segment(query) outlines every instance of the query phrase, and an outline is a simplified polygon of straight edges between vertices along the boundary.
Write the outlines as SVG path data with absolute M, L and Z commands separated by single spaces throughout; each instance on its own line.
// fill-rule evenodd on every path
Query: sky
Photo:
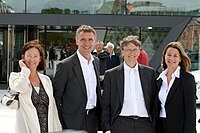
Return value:
M 94 11 L 99 8 L 102 4 L 104 0 L 26 0 L 28 4 L 28 5 L 27 9 L 31 11 L 33 13 L 39 13 L 43 8 L 55 6 L 61 8 L 65 9 L 63 8 L 71 7 L 75 9 L 80 9 L 85 10 Z M 200 9 L 200 0 L 147 0 L 153 2 L 158 2 L 163 3 L 164 6 L 171 7 L 178 7 L 183 8 L 188 10 L 195 9 Z M 14 8 L 15 12 L 21 12 L 24 10 L 25 6 L 25 0 L 5 0 L 6 3 Z M 127 2 L 129 2 L 144 1 L 146 0 L 127 0 Z M 114 1 L 112 0 L 105 0 L 108 1 Z M 91 4 L 88 4 L 89 3 Z

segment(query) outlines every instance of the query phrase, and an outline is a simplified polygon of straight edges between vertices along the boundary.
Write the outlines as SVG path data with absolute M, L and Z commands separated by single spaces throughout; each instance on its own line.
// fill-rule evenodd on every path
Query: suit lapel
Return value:
M 120 98 L 121 105 L 123 105 L 124 95 L 124 77 L 125 79 L 124 74 L 124 67 L 122 63 L 118 68 L 117 71 L 116 75 L 115 76 L 116 80 L 117 78 L 117 87 Z
M 81 67 L 80 61 L 79 61 L 77 53 L 76 53 L 73 58 L 73 62 L 74 66 L 73 69 L 74 67 L 74 72 L 80 85 L 81 89 L 82 89 L 84 94 L 85 94 L 86 97 L 87 95 L 86 90 L 86 86 L 84 80 L 83 73 Z
M 158 87 L 157 91 L 157 95 L 159 92 L 163 81 L 160 77 L 157 82 L 157 89 Z
M 148 93 L 150 93 L 147 91 L 151 89 L 148 89 L 148 80 L 150 79 L 147 79 L 147 74 L 145 70 L 144 71 L 143 66 L 139 65 L 138 66 L 139 73 L 141 85 L 144 97 L 145 103 L 147 106 L 148 104 L 148 99 L 150 98 Z
M 170 100 L 173 95 L 173 94 L 177 88 L 180 82 L 180 78 L 175 78 L 173 85 L 171 87 L 166 100 L 166 103 L 170 101 Z

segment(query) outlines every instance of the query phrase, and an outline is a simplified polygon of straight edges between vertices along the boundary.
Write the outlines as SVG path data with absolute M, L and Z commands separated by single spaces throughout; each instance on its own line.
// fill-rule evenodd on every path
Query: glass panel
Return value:
M 97 40 L 100 40 L 107 44 L 107 42 L 111 42 L 116 45 L 115 49 L 115 53 L 119 55 L 120 55 L 120 50 L 119 41 L 124 37 L 130 35 L 137 35 L 140 39 L 143 45 L 142 47 L 147 53 L 149 57 L 149 62 L 153 56 L 160 45 L 170 30 L 170 28 L 150 27 L 94 27 L 97 32 Z M 76 51 L 77 47 L 76 43 L 75 42 L 75 32 L 77 28 L 78 27 L 68 26 L 46 26 L 46 29 L 45 28 L 44 26 L 38 26 L 39 36 L 40 41 L 43 42 L 46 40 L 46 43 L 44 47 L 46 47 L 49 63 L 47 66 L 47 76 L 49 73 L 48 69 L 53 69 L 51 68 L 55 69 L 55 65 L 59 60 L 63 59 L 61 55 L 61 49 L 65 47 L 65 50 L 69 51 L 67 55 L 68 56 L 72 54 Z M 57 55 L 55 59 L 51 59 L 51 56 L 50 52 L 51 47 L 53 47 L 56 54 Z M 44 33 L 45 29 L 46 30 L 46 34 Z M 54 69 L 53 73 L 56 71 Z
M 63 14 L 61 13 L 70 14 L 122 14 L 129 15 L 127 14 L 146 15 L 188 15 L 199 16 L 200 12 L 199 13 L 200 1 L 198 0 L 150 0 L 146 1 L 130 0 L 58 0 L 5 0 L 0 0 L 0 12 L 4 12 L 25 13 L 23 12 L 30 13 L 56 13 Z
M 0 82 L 4 82 L 7 81 L 7 50 L 8 50 L 7 48 L 8 44 L 7 40 L 8 36 L 8 27 L 6 26 L 0 26 Z
M 180 42 L 182 42 L 185 49 L 185 50 L 190 58 L 191 62 L 191 71 L 195 70 L 199 70 L 200 68 L 200 53 L 199 55 L 200 49 L 200 18 L 193 18 L 186 28 L 185 29 L 179 39 Z
M 170 28 L 152 27 L 127 27 L 129 28 L 121 27 L 109 27 L 111 28 L 106 28 L 108 29 L 107 33 L 105 37 L 105 42 L 109 42 L 110 41 L 118 46 L 119 46 L 119 41 L 124 37 L 130 35 L 135 35 L 139 37 L 142 43 L 142 49 L 146 51 L 149 57 L 149 62 L 153 56 L 160 45 L 170 30 Z M 118 54 L 119 53 L 119 50 L 116 49 Z
M 15 36 L 15 41 L 14 39 L 15 44 L 12 49 L 13 49 L 13 64 L 14 62 L 13 67 L 13 71 L 20 71 L 19 65 L 18 62 L 22 57 L 21 56 L 21 48 L 24 44 L 24 26 L 15 26 L 15 34 L 14 32 Z

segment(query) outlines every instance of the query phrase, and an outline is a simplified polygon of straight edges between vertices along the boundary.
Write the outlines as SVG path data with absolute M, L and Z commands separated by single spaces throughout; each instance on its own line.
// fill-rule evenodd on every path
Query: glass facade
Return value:
M 12 0 L 0 0 L 0 14 L 10 13 L 17 14 L 23 13 L 32 14 L 52 14 L 89 15 L 106 15 L 131 16 L 172 16 L 176 17 L 181 16 L 192 16 L 191 20 L 183 30 L 177 40 L 182 42 L 187 53 L 191 60 L 192 66 L 191 71 L 200 70 L 200 64 L 199 60 L 200 58 L 199 52 L 200 38 L 200 0 L 194 0 L 153 0 L 144 1 L 140 0 L 82 0 L 84 1 L 76 0 Z M 56 24 L 49 25 L 40 25 L 36 23 L 35 25 L 12 25 L 12 22 L 0 25 L 0 82 L 7 82 L 10 71 L 19 71 L 18 61 L 21 57 L 21 47 L 26 42 L 33 39 L 38 39 L 43 43 L 48 54 L 49 47 L 54 45 L 57 51 L 57 62 L 60 58 L 60 49 L 63 47 L 70 50 L 70 55 L 76 51 L 77 47 L 74 40 L 76 28 L 80 25 L 54 25 Z M 172 31 L 174 27 L 158 25 L 160 26 L 151 26 L 147 24 L 152 20 L 148 20 L 146 26 L 131 25 L 127 26 L 113 26 L 95 25 L 94 27 L 98 35 L 97 39 L 103 41 L 105 44 L 110 41 L 116 45 L 115 52 L 120 55 L 119 42 L 122 38 L 128 35 L 137 35 L 140 39 L 142 43 L 142 48 L 147 52 L 150 61 L 154 58 L 159 49 L 163 44 L 166 38 L 170 38 L 169 35 Z M 102 21 L 105 21 L 103 17 Z M 92 23 L 95 20 L 91 20 Z
M 76 0 L 23 0 L 1 0 L 1 6 L 10 10 L 15 13 L 51 13 L 62 14 L 60 13 L 67 14 L 126 14 L 149 15 L 187 15 L 198 16 L 199 14 L 200 1 L 198 0 L 175 0 L 177 1 L 171 0 L 150 0 L 146 1 L 140 0 L 82 0 L 84 1 Z

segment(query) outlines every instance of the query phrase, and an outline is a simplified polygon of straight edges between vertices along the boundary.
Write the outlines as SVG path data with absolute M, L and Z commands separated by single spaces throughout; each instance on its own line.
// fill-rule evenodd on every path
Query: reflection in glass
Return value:
M 25 2 L 27 2 L 27 12 L 30 13 L 40 13 L 44 10 L 55 8 L 56 8 L 63 11 L 60 13 L 71 14 L 122 14 L 127 15 L 131 14 L 138 15 L 190 15 L 199 16 L 200 12 L 199 14 L 200 1 L 194 0 L 180 0 L 176 1 L 172 0 L 150 0 L 146 1 L 130 0 L 41 0 L 4 0 L 4 5 L 8 6 L 11 10 L 12 8 L 15 13 L 23 13 L 25 9 L 24 4 L 25 6 Z
M 182 42 L 183 46 L 184 47 L 186 52 L 190 58 L 191 62 L 191 70 L 196 70 L 200 69 L 200 53 L 199 55 L 200 49 L 199 51 L 200 47 L 200 19 L 198 18 L 194 18 L 188 25 L 183 32 L 179 39 L 180 42 Z

